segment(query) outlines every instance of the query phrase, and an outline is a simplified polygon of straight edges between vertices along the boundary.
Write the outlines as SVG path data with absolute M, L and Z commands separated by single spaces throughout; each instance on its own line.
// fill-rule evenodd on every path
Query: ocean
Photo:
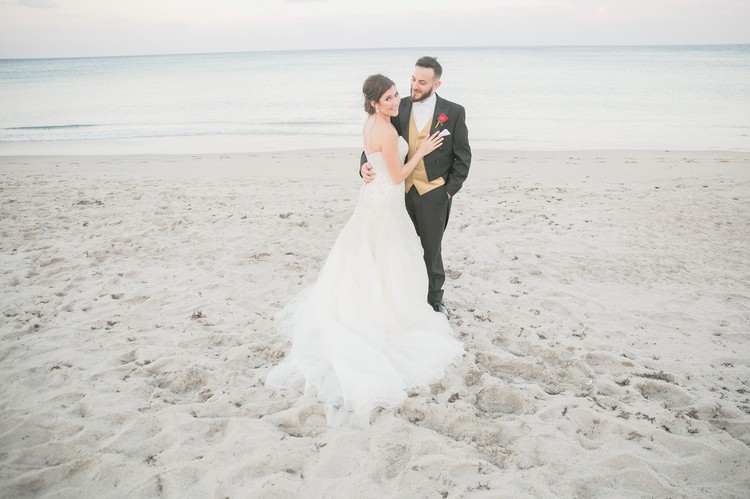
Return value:
M 88 58 L 0 60 L 0 155 L 23 153 L 91 152 L 142 153 L 254 152 L 280 150 L 361 147 L 360 128 L 364 117 L 360 85 L 369 74 L 382 73 L 394 79 L 401 94 L 407 96 L 413 63 L 422 55 L 435 55 L 445 68 L 439 95 L 464 105 L 473 149 L 516 150 L 648 149 L 653 150 L 750 150 L 750 45 L 717 46 L 523 47 L 292 51 Z

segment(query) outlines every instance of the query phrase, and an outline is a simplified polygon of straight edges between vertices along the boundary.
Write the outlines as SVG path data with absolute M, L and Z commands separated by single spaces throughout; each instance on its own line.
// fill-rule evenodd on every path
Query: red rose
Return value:
M 448 120 L 448 116 L 443 113 L 441 113 L 438 117 L 437 119 L 440 124 L 443 124 L 447 122 Z

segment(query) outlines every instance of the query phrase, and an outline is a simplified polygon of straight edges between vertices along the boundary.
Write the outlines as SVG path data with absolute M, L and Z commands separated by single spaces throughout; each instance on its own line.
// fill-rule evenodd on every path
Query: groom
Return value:
M 443 136 L 443 144 L 423 159 L 405 181 L 405 195 L 406 207 L 422 244 L 429 282 L 428 303 L 437 311 L 449 316 L 443 301 L 443 287 L 445 275 L 441 252 L 442 237 L 448 221 L 452 198 L 460 189 L 468 174 L 471 158 L 464 107 L 441 98 L 435 92 L 441 84 L 442 67 L 434 57 L 422 57 L 416 63 L 411 80 L 411 96 L 403 99 L 400 104 L 398 116 L 391 119 L 397 131 L 409 144 L 408 160 L 415 153 L 421 140 L 439 130 Z M 363 152 L 361 161 L 360 172 L 365 182 L 371 182 L 375 175 Z

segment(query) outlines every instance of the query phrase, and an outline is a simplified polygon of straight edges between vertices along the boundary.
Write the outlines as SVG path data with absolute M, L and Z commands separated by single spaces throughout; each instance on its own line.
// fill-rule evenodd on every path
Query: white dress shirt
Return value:
M 419 102 L 413 102 L 412 107 L 416 128 L 421 132 L 422 130 L 432 118 L 434 113 L 437 97 L 434 91 L 426 100 Z

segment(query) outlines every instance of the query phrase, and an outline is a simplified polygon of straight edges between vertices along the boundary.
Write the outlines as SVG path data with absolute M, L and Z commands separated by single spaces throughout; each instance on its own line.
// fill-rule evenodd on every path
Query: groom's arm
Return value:
M 365 152 L 363 151 L 361 155 L 359 169 L 358 171 L 361 178 L 363 176 L 362 173 L 362 167 L 366 162 L 367 164 L 367 160 Z
M 455 125 L 452 132 L 453 144 L 453 161 L 451 166 L 446 184 L 446 190 L 452 198 L 461 188 L 463 183 L 467 178 L 470 166 L 472 155 L 468 137 L 468 131 L 465 120 L 465 110 L 461 105 L 456 105 L 459 111 L 455 119 Z

